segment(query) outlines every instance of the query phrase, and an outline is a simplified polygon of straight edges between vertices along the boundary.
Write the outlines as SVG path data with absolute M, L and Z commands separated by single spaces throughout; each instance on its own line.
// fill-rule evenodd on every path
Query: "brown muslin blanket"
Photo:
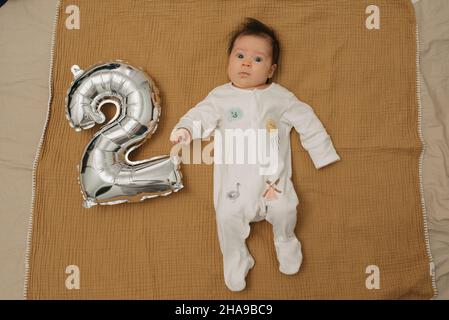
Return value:
M 426 240 L 425 215 L 420 186 L 420 159 L 423 149 L 419 133 L 419 105 L 416 81 L 416 33 L 413 6 L 408 0 L 344 1 L 277 1 L 273 0 L 223 1 L 118 1 L 63 1 L 58 6 L 51 79 L 52 95 L 46 129 L 35 173 L 35 191 L 29 247 L 26 295 L 29 299 L 231 299 L 428 299 L 434 295 Z M 292 131 L 293 180 L 300 200 L 296 233 L 302 244 L 304 259 L 300 272 L 292 277 L 278 272 L 271 225 L 265 221 L 253 224 L 247 244 L 257 263 L 247 277 L 247 289 L 238 293 L 229 292 L 224 283 L 212 198 L 212 165 L 192 164 L 182 166 L 184 189 L 177 193 L 139 203 L 83 208 L 76 169 L 85 147 L 99 127 L 78 133 L 69 127 L 64 113 L 66 92 L 73 78 L 69 68 L 77 63 L 83 70 L 98 62 L 119 59 L 142 68 L 153 78 L 161 92 L 162 112 L 158 130 L 132 157 L 139 160 L 170 153 L 169 133 L 179 118 L 215 87 L 228 81 L 226 75 L 228 34 L 246 17 L 254 17 L 275 28 L 280 38 L 282 49 L 280 64 L 274 81 L 286 87 L 302 100 L 312 106 L 329 133 L 342 160 L 320 170 L 315 169 L 308 154 L 301 146 L 296 132 Z M 66 286 L 66 267 L 75 264 L 80 271 L 80 288 L 69 290 Z M 369 15 L 365 9 L 374 3 L 380 11 L 380 29 L 366 29 L 365 22 Z M 68 5 L 77 5 L 80 11 L 80 29 L 67 29 Z M 376 265 L 379 277 L 379 289 L 367 289 L 372 269 Z

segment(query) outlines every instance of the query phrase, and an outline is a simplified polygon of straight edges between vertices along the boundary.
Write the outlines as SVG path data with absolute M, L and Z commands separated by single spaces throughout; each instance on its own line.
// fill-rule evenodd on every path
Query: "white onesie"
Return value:
M 334 148 L 330 137 L 310 106 L 298 100 L 294 94 L 278 84 L 274 83 L 263 89 L 243 89 L 236 87 L 230 82 L 212 90 L 207 97 L 184 115 L 172 131 L 182 128 L 188 129 L 195 139 L 205 138 L 215 131 L 215 152 L 217 152 L 217 132 L 222 137 L 219 149 L 227 144 L 223 141 L 230 129 L 250 134 L 244 130 L 277 129 L 276 149 L 278 157 L 276 170 L 268 175 L 261 174 L 259 163 L 251 163 L 248 158 L 244 164 L 226 163 L 224 153 L 222 162 L 214 164 L 214 202 L 219 240 L 224 262 L 224 277 L 227 287 L 234 292 L 242 290 L 246 287 L 245 277 L 254 264 L 254 260 L 247 249 L 245 241 L 250 231 L 249 223 L 265 219 L 273 225 L 274 240 L 280 271 L 286 274 L 297 274 L 302 261 L 301 245 L 294 233 L 296 222 L 298 199 L 291 180 L 291 164 L 290 131 L 293 126 L 300 135 L 301 144 L 308 152 L 317 170 L 340 159 Z M 270 184 L 275 188 L 275 199 L 269 201 L 264 198 L 264 194 Z M 195 136 L 194 122 L 201 123 L 201 135 Z M 248 142 L 246 148 L 254 146 Z M 225 148 L 223 153 L 230 151 Z

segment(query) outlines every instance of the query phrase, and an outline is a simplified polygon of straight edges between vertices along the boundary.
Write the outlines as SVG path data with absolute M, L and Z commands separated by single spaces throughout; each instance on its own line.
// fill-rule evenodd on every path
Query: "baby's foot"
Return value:
M 246 288 L 246 283 L 245 279 L 249 270 L 253 267 L 255 263 L 253 257 L 249 256 L 244 263 L 235 264 L 234 267 L 228 266 L 225 271 L 225 283 L 229 290 L 237 292 L 237 291 L 241 291 Z
M 287 240 L 276 240 L 275 243 L 276 252 L 279 263 L 279 268 L 280 272 L 288 275 L 292 275 L 298 272 L 302 262 L 301 244 L 296 237 L 292 237 Z

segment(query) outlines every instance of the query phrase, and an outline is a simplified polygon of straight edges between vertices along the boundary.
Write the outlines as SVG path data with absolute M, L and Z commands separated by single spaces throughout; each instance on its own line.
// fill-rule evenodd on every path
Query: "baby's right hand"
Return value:
M 191 141 L 191 135 L 189 131 L 187 129 L 183 128 L 179 128 L 171 134 L 170 139 L 171 142 L 175 144 L 181 143 L 185 144 L 189 144 Z

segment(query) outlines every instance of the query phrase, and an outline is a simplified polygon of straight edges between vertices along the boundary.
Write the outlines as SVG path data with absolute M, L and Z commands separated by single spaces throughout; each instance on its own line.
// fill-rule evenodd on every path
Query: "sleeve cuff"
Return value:
M 319 169 L 324 167 L 330 164 L 338 161 L 341 160 L 340 156 L 337 154 L 332 142 L 328 141 L 330 142 L 325 145 L 325 147 L 321 146 L 311 149 L 308 151 L 316 169 Z
M 333 163 L 341 160 L 341 159 L 338 154 L 334 153 L 336 154 L 334 154 L 323 160 L 316 162 L 314 162 L 315 168 L 318 169 L 322 168 Z
M 192 138 L 193 138 L 193 129 L 191 125 L 186 121 L 180 121 L 173 129 L 171 133 L 171 135 L 177 130 L 182 128 L 188 130 Z

